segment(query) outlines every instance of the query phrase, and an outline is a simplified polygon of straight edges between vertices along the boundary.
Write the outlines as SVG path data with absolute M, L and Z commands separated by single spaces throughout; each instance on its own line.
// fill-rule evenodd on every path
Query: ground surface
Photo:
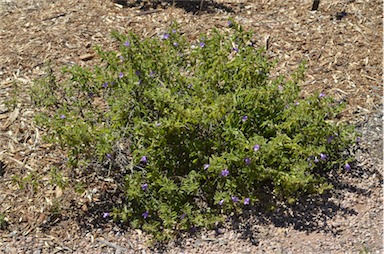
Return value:
M 346 101 L 348 106 L 342 120 L 356 125 L 363 136 L 359 145 L 353 149 L 358 159 L 351 172 L 333 176 L 335 189 L 328 196 L 304 199 L 291 207 L 283 207 L 273 213 L 258 211 L 257 207 L 240 218 L 232 218 L 225 227 L 215 232 L 203 231 L 165 246 L 164 252 L 177 253 L 355 253 L 364 252 L 383 253 L 382 138 L 382 32 L 383 26 L 382 3 L 377 0 L 322 0 L 318 11 L 310 12 L 312 1 L 274 0 L 218 0 L 215 5 L 207 1 L 198 15 L 199 5 L 178 3 L 173 7 L 165 3 L 158 5 L 155 9 L 148 5 L 138 4 L 126 8 L 107 0 L 77 0 L 55 1 L 31 0 L 0 0 L 0 158 L 6 165 L 0 169 L 0 217 L 5 214 L 5 220 L 0 227 L 0 253 L 150 253 L 144 232 L 121 229 L 109 219 L 102 219 L 102 212 L 109 208 L 104 192 L 114 188 L 112 183 L 88 174 L 86 181 L 91 183 L 82 196 L 69 189 L 54 188 L 51 183 L 50 167 L 54 165 L 64 170 L 65 153 L 42 141 L 43 131 L 33 124 L 34 111 L 28 96 L 28 90 L 34 79 L 44 75 L 44 64 L 50 61 L 54 72 L 66 65 L 78 64 L 91 67 L 99 61 L 93 50 L 94 45 L 102 45 L 106 50 L 118 47 L 109 34 L 114 30 L 124 33 L 132 30 L 144 36 L 160 36 L 173 21 L 177 21 L 182 31 L 192 40 L 198 38 L 199 34 L 213 28 L 226 29 L 229 16 L 256 33 L 256 44 L 267 47 L 269 57 L 280 60 L 273 74 L 286 74 L 304 60 L 308 62 L 306 81 L 302 84 L 304 93 L 320 91 Z

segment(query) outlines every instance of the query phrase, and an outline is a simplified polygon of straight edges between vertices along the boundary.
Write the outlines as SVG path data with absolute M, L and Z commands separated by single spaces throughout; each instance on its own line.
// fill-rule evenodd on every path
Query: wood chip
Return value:
M 87 53 L 89 54 L 84 54 L 79 57 L 80 59 L 80 60 L 84 61 L 88 61 L 94 58 L 95 56 L 95 54 L 91 53 Z

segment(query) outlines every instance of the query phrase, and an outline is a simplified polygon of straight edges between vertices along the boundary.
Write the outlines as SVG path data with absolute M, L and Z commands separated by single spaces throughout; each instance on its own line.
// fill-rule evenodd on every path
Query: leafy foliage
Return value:
M 231 32 L 225 33 L 214 31 L 212 36 L 203 35 L 197 42 L 189 43 L 173 26 L 161 39 L 153 38 L 142 39 L 134 34 L 125 35 L 113 34 L 121 46 L 119 52 L 108 52 L 96 48 L 102 62 L 91 71 L 77 66 L 65 70 L 72 78 L 59 85 L 51 74 L 36 84 L 31 93 L 35 103 L 43 109 L 36 119 L 37 123 L 48 128 L 51 142 L 57 142 L 67 149 L 72 166 L 85 165 L 87 160 L 97 157 L 99 161 L 112 160 L 117 156 L 115 144 L 122 140 L 129 140 L 129 160 L 125 182 L 126 202 L 123 207 L 116 207 L 112 213 L 115 219 L 125 221 L 133 227 L 139 227 L 154 234 L 157 240 L 169 240 L 176 231 L 200 227 L 208 227 L 223 219 L 222 215 L 259 202 L 265 191 L 289 201 L 302 194 L 321 193 L 331 187 L 325 180 L 325 173 L 336 167 L 342 167 L 353 159 L 340 155 L 355 139 L 353 128 L 335 121 L 344 106 L 323 93 L 317 93 L 307 97 L 301 97 L 298 84 L 303 77 L 304 69 L 303 65 L 288 78 L 280 77 L 273 79 L 268 77 L 273 64 L 266 59 L 263 49 L 256 49 L 252 43 L 252 33 L 244 31 L 239 25 L 231 23 Z

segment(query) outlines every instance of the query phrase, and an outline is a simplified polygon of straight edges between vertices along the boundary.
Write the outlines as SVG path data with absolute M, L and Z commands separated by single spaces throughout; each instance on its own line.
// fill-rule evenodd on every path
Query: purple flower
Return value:
M 130 42 L 128 41 L 127 40 L 124 44 L 124 46 L 129 47 L 130 46 Z
M 249 205 L 250 203 L 250 198 L 245 198 L 244 201 L 244 205 Z
M 320 153 L 320 159 L 324 161 L 327 159 L 327 155 L 326 155 L 322 153 Z
M 325 94 L 324 93 L 320 93 L 318 97 L 320 98 L 325 97 Z
M 221 206 L 222 206 L 224 202 L 223 198 L 222 200 L 220 200 L 218 204 Z
M 147 164 L 147 158 L 148 157 L 144 156 L 140 159 L 140 163 L 145 164 Z
M 124 60 L 124 58 L 121 54 L 119 57 L 120 60 Z
M 204 164 L 204 170 L 206 170 L 211 166 L 209 164 Z
M 180 220 L 184 219 L 186 216 L 186 214 L 182 214 L 180 217 Z
M 192 88 L 192 84 L 190 84 L 186 87 L 189 89 Z
M 119 74 L 119 78 L 122 78 L 124 75 L 122 72 Z
M 230 28 L 233 24 L 231 21 L 228 21 L 227 24 Z
M 146 191 L 148 187 L 148 184 L 146 183 L 141 185 L 141 189 L 144 191 Z
M 327 138 L 327 143 L 331 143 L 332 141 L 335 137 L 332 135 Z
M 361 138 L 359 136 L 356 140 L 356 143 L 360 143 L 361 142 Z
M 152 77 L 155 75 L 155 72 L 152 71 L 151 70 L 149 74 L 151 78 Z
M 258 144 L 257 144 L 253 146 L 253 149 L 255 152 L 259 150 L 260 149 L 260 145 Z
M 317 157 L 315 157 L 314 160 L 315 163 L 318 163 L 319 161 Z
M 250 165 L 251 161 L 250 158 L 245 158 L 244 161 L 246 165 Z
M 108 212 L 104 212 L 106 213 L 103 213 L 103 218 L 107 218 L 110 214 Z
M 172 29 L 172 33 L 176 33 L 178 31 L 176 29 Z
M 106 156 L 109 160 L 110 159 L 112 158 L 111 154 L 106 154 Z
M 61 119 L 65 119 L 67 117 L 63 114 L 61 115 L 60 116 Z
M 205 43 L 204 42 L 200 42 L 199 46 L 200 44 L 200 47 L 204 47 L 205 45 Z
M 235 196 L 233 196 L 232 195 L 231 200 L 235 203 L 239 201 L 239 198 Z
M 106 82 L 102 84 L 102 87 L 107 88 L 108 86 L 108 82 Z
M 299 102 L 296 102 L 295 105 L 299 105 Z
M 88 92 L 88 98 L 90 98 L 94 95 L 91 91 L 89 94 Z
M 142 73 L 138 70 L 136 70 L 135 73 L 136 76 L 140 76 L 141 74 Z
M 235 47 L 232 49 L 236 52 L 238 52 L 240 50 L 236 47 Z
M 351 168 L 350 164 L 346 163 L 345 168 L 347 171 L 351 170 Z
M 279 84 L 278 88 L 281 92 L 283 89 L 284 88 L 280 85 Z
M 161 126 L 161 123 L 157 123 L 155 124 L 156 126 L 157 127 Z
M 223 171 L 222 169 L 221 176 L 226 177 L 229 175 L 229 170 L 228 169 L 224 169 Z
M 169 36 L 171 36 L 167 33 L 166 32 L 163 36 L 164 41 L 165 40 L 169 39 Z
M 243 116 L 241 120 L 244 122 L 248 119 L 248 116 Z
M 142 215 L 145 220 L 149 215 L 149 211 L 145 211 Z
M 176 47 L 178 47 L 180 45 L 176 42 L 175 42 L 172 44 Z

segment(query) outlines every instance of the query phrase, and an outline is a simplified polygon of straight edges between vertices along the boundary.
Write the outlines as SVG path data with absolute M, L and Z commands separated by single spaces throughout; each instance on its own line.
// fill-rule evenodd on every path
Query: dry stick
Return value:
M 106 245 L 116 249 L 116 250 L 121 251 L 127 251 L 129 250 L 125 248 L 115 244 L 99 238 L 96 239 L 96 240 Z M 130 246 L 132 247 L 131 243 Z
M 13 161 L 17 163 L 23 167 L 24 167 L 32 171 L 35 171 L 33 168 L 25 164 L 27 163 L 23 162 L 22 162 L 12 157 L 7 157 L 7 159 L 11 159 Z

